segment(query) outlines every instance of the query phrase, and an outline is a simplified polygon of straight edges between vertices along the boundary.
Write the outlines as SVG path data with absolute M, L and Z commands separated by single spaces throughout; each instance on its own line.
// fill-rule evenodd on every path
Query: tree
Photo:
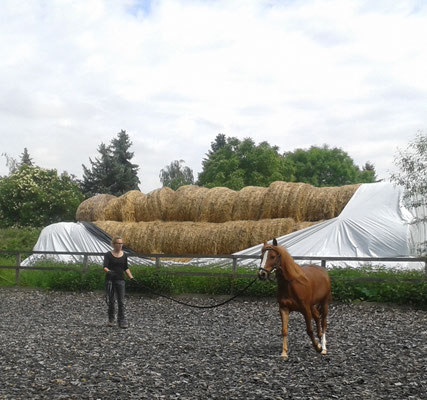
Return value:
M 19 166 L 19 164 L 17 160 L 13 157 L 4 152 L 4 153 L 1 154 L 6 158 L 6 166 L 8 167 L 9 171 L 9 175 L 13 174 L 14 173 L 18 170 Z
M 408 147 L 404 150 L 398 150 L 393 162 L 399 170 L 391 175 L 391 181 L 403 187 L 404 191 L 403 199 L 406 206 L 411 209 L 414 217 L 411 228 L 412 235 L 415 239 L 413 244 L 414 252 L 420 255 L 427 255 L 427 239 L 425 235 L 427 231 L 427 214 L 426 216 L 427 205 L 427 135 L 419 132 L 413 141 L 409 142 Z
M 6 159 L 6 165 L 9 169 L 9 175 L 13 174 L 14 173 L 23 165 L 34 166 L 31 158 L 26 147 L 25 146 L 24 151 L 21 155 L 21 158 L 19 163 L 14 157 L 10 156 L 6 153 L 2 153 L 2 154 Z
M 19 164 L 19 166 L 25 165 L 32 166 L 33 166 L 33 162 L 30 156 L 26 147 L 25 146 L 24 151 L 21 155 L 21 160 Z
M 83 165 L 83 180 L 81 186 L 82 190 L 86 197 L 90 197 L 98 193 L 110 193 L 109 188 L 114 180 L 114 172 L 112 152 L 110 146 L 107 146 L 102 142 L 98 149 L 100 156 L 99 158 L 95 158 L 94 162 L 90 157 L 89 160 L 93 168 L 90 169 Z
M 209 187 L 224 186 L 235 190 L 239 190 L 246 186 L 267 186 L 274 181 L 281 180 L 290 181 L 294 179 L 293 174 L 293 165 L 279 154 L 277 146 L 272 146 L 267 142 L 263 142 L 258 145 L 250 138 L 247 138 L 242 141 L 234 137 L 230 137 L 226 138 L 224 134 L 219 134 L 216 138 L 202 163 L 203 169 L 198 178 L 198 185 Z
M 98 193 L 105 193 L 119 196 L 131 190 L 139 190 L 138 185 L 140 181 L 137 175 L 139 167 L 135 164 L 133 164 L 129 161 L 133 158 L 134 153 L 128 151 L 132 144 L 126 131 L 122 130 L 111 142 L 108 146 L 103 143 L 99 146 L 98 151 L 100 156 L 93 161 L 89 158 L 91 169 L 82 164 L 83 172 L 82 190 L 86 197 L 90 197 Z
M 183 160 L 175 160 L 170 163 L 170 165 L 161 170 L 159 176 L 162 183 L 163 187 L 169 187 L 175 190 L 184 185 L 190 185 L 194 184 L 194 178 L 192 169 L 187 166 L 182 165 L 186 162 Z
M 371 183 L 376 181 L 377 177 L 376 178 L 376 173 L 374 165 L 368 161 L 364 164 L 366 165 L 362 167 L 362 171 L 360 171 L 359 178 L 359 182 L 362 183 Z
M 48 170 L 37 167 L 32 167 L 24 164 L 14 173 L 0 180 L 0 224 L 2 227 L 17 226 L 28 226 L 39 227 L 61 221 L 67 221 L 74 220 L 77 208 L 83 199 L 83 195 L 80 190 L 78 185 L 74 182 L 72 177 L 65 172 L 59 176 L 56 170 Z
M 373 165 L 366 163 L 365 170 L 361 171 L 350 156 L 344 150 L 337 148 L 329 148 L 326 144 L 321 147 L 312 146 L 309 150 L 299 149 L 292 152 L 288 152 L 284 154 L 285 159 L 289 160 L 295 167 L 295 177 L 297 182 L 302 182 L 311 184 L 318 187 L 325 186 L 338 186 L 350 184 L 361 183 L 374 182 L 375 178 L 375 171 Z

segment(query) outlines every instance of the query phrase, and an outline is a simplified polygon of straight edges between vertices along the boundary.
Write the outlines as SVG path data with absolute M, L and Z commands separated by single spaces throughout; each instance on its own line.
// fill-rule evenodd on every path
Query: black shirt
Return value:
M 121 257 L 115 257 L 111 252 L 107 252 L 104 256 L 104 267 L 108 268 L 111 272 L 106 274 L 106 280 L 124 280 L 124 273 L 128 268 L 128 261 L 127 256 L 124 252 Z

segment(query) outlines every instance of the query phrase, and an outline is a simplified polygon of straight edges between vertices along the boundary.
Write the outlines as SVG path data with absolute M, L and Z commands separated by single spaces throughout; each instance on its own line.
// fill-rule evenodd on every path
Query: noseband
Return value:
M 262 267 L 259 268 L 259 271 L 266 271 L 269 277 L 278 267 L 280 263 L 280 253 L 271 247 L 266 247 L 263 251 L 261 257 L 262 258 L 265 252 L 268 251 L 275 251 L 277 254 L 277 259 L 271 270 L 268 270 Z

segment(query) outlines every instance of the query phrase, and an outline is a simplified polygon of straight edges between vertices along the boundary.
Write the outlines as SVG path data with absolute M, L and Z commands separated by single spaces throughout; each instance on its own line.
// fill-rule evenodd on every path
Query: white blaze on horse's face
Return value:
M 258 273 L 258 275 L 259 279 L 264 280 L 268 277 L 268 274 L 266 270 L 265 271 L 266 262 L 267 264 L 268 251 L 265 251 L 263 255 L 263 256 L 260 267 Z
M 267 260 L 268 255 L 268 251 L 265 251 L 261 262 L 260 268 L 265 268 Z

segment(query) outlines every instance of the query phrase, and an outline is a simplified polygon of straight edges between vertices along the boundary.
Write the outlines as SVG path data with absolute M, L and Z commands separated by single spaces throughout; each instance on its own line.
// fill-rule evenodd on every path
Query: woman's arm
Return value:
M 103 261 L 104 266 L 103 268 L 106 273 L 108 273 L 110 271 L 108 267 L 109 263 L 108 254 L 105 254 L 104 257 L 104 263 Z
M 126 274 L 129 278 L 130 279 L 134 279 L 132 274 L 129 268 L 125 270 Z

